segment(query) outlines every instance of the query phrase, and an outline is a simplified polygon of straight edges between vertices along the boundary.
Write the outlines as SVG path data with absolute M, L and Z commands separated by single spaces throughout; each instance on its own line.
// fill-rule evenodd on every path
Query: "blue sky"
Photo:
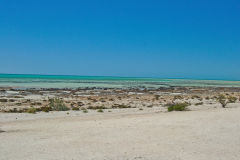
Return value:
M 233 0 L 159 0 L 101 0 L 76 1 L 70 0 L 65 1 L 57 0 L 40 0 L 36 1 L 28 0 L 0 0 L 0 73 L 50 74 L 90 75 L 119 76 L 161 77 L 166 78 L 189 78 L 212 79 L 236 79 L 240 80 L 240 0 Z

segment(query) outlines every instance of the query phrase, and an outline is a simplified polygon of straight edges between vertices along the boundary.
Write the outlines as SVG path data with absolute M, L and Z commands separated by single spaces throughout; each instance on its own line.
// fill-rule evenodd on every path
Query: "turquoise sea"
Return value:
M 161 87 L 180 86 L 190 86 L 213 87 L 240 87 L 240 81 L 236 81 L 214 80 L 204 80 L 182 79 L 171 79 L 149 78 L 144 78 L 122 77 L 115 77 L 93 76 L 80 76 L 46 75 L 35 75 L 13 74 L 0 74 L 0 87 L 7 87 L 30 88 L 81 88 L 90 87 L 113 88 L 126 88 L 135 87 L 157 88 Z

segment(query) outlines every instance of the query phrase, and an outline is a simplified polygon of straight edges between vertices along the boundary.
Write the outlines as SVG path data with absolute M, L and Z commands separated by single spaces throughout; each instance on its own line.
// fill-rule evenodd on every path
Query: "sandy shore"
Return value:
M 77 89 L 30 89 L 0 88 L 0 160 L 29 160 L 42 159 L 57 160 L 61 159 L 90 160 L 134 160 L 138 159 L 149 160 L 157 160 L 161 159 L 166 160 L 204 160 L 208 159 L 215 160 L 239 160 L 240 147 L 240 88 L 212 88 L 190 87 L 169 87 L 171 88 L 147 89 L 99 89 L 95 88 Z M 168 112 L 170 107 L 178 104 L 184 104 L 187 108 L 180 112 Z M 225 95 L 227 103 L 226 109 L 222 107 L 219 100 L 219 95 Z M 55 101 L 53 106 L 51 98 L 57 98 L 61 103 Z M 65 106 L 66 111 L 62 111 L 61 106 Z M 46 112 L 46 108 L 51 109 Z M 54 105 L 58 106 L 57 110 Z
M 240 108 L 237 103 L 234 108 L 222 108 L 194 111 L 164 113 L 160 112 L 138 112 L 97 113 L 81 115 L 77 115 L 76 112 L 71 112 L 67 116 L 65 112 L 29 114 L 9 113 L 0 113 L 0 127 L 1 131 L 0 136 L 1 141 L 0 146 L 0 159 L 7 160 L 17 160 L 22 159 L 26 160 L 39 159 L 67 159 L 101 160 L 105 159 L 108 160 L 112 159 L 117 160 L 138 159 L 157 160 L 161 159 L 168 160 L 204 160 L 208 159 L 215 160 L 240 160 L 240 144 Z

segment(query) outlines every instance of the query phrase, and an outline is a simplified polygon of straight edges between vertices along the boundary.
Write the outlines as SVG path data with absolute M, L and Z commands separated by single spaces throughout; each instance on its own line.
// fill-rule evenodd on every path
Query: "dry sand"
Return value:
M 99 113 L 82 115 L 74 114 L 77 112 L 71 112 L 68 116 L 65 112 L 29 114 L 18 114 L 0 113 L 0 160 L 40 160 L 44 159 L 55 160 L 63 159 L 70 160 L 137 160 L 135 159 L 148 160 L 240 160 L 240 107 L 235 108 L 219 108 L 204 110 L 180 112 L 162 113 L 138 111 L 133 113 L 128 112 L 106 113 Z

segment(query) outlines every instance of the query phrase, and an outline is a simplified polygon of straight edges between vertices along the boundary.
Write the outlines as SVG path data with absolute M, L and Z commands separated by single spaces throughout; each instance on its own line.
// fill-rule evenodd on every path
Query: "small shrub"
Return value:
M 64 104 L 63 100 L 62 100 L 58 98 L 52 98 L 54 99 L 49 99 L 49 107 L 53 108 L 52 109 L 52 110 L 57 111 L 67 111 L 70 109 Z
M 100 98 L 100 101 L 103 103 L 107 101 L 103 98 Z
M 35 114 L 37 111 L 37 109 L 32 107 L 30 108 L 29 108 L 25 111 L 28 113 Z
M 224 109 L 228 103 L 235 103 L 237 100 L 237 98 L 232 96 L 226 97 L 225 95 L 221 94 L 217 97 L 217 101 L 221 104 Z
M 196 98 L 197 99 L 202 98 L 196 95 L 194 95 L 190 98 L 195 99 Z
M 151 108 L 153 107 L 153 105 L 149 105 L 146 107 Z
M 22 113 L 18 110 L 16 109 L 18 108 L 12 108 L 14 109 L 10 109 L 10 110 L 6 112 L 13 113 Z
M 88 110 L 83 110 L 82 109 L 83 113 L 88 113 Z
M 195 104 L 196 106 L 201 105 L 203 105 L 203 102 L 200 102 Z
M 168 110 L 169 112 L 174 111 L 185 111 L 187 106 L 189 106 L 189 104 L 187 103 L 178 103 L 176 104 L 172 104 L 168 106 Z
M 81 110 L 88 110 L 84 107 L 81 107 Z
M 42 103 L 38 102 L 32 102 L 31 105 L 42 105 Z
M 102 109 L 98 109 L 97 112 L 104 112 Z
M 9 101 L 6 99 L 0 99 L 0 102 L 4 102 L 4 103 Z
M 72 110 L 77 111 L 81 110 L 77 107 L 72 107 Z
M 183 97 L 179 95 L 178 95 L 174 96 L 175 101 L 177 99 L 183 99 Z
M 15 102 L 15 100 L 13 99 L 9 99 L 9 102 Z
M 229 96 L 228 98 L 228 102 L 231 103 L 235 103 L 237 100 L 237 98 L 232 96 Z
M 156 100 L 159 100 L 160 95 L 154 95 Z
M 112 98 L 110 98 L 109 101 L 114 101 L 114 99 Z
M 130 108 L 132 107 L 127 105 L 121 104 L 115 104 L 111 107 L 114 108 Z
M 217 99 L 217 96 L 212 96 L 211 99 Z
M 228 103 L 228 101 L 225 95 L 221 94 L 217 97 L 218 102 L 222 105 L 223 108 L 225 108 Z
M 22 96 L 14 96 L 14 98 L 25 98 Z
M 92 99 L 92 102 L 96 103 L 97 101 L 98 103 L 97 99 Z
M 85 104 L 82 102 L 77 102 L 78 106 L 83 106 Z
M 108 109 L 104 106 L 89 106 L 88 109 L 94 109 L 92 110 L 103 109 Z
M 38 108 L 37 111 L 41 111 L 46 112 L 52 111 L 52 108 L 48 106 L 45 106 Z

